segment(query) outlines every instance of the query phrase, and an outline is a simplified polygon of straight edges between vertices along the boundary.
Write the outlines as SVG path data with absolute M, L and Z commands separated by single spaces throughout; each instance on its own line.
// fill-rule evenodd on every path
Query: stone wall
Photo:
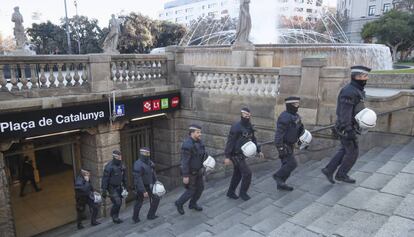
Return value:
M 367 85 L 370 87 L 381 88 L 406 89 L 414 89 L 414 73 L 408 74 L 380 74 L 370 73 L 369 78 Z
M 9 187 L 5 167 L 4 157 L 1 149 L 0 151 L 0 237 L 11 237 L 15 236 L 15 231 L 13 217 L 12 213 L 10 196 Z

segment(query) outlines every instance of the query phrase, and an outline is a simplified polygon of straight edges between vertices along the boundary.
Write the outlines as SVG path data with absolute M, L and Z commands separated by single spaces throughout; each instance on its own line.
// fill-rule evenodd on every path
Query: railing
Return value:
M 118 55 L 116 56 L 112 56 L 111 65 L 111 79 L 116 83 L 132 83 L 136 82 L 153 80 L 158 79 L 167 79 L 167 58 L 162 55 Z
M 88 84 L 89 76 L 89 71 L 88 56 L 27 56 L 23 57 L 17 56 L 9 56 L 7 57 L 0 57 L 0 91 L 8 91 L 12 92 L 21 91 L 27 91 L 37 89 L 41 89 L 73 87 L 83 87 Z
M 377 114 L 378 117 L 386 116 L 395 112 L 397 112 L 405 110 L 412 108 L 414 108 L 414 105 L 410 105 L 412 106 L 408 106 L 392 110 L 380 113 Z M 330 125 L 321 127 L 310 130 L 311 133 L 315 133 L 320 132 L 326 130 L 333 129 L 335 125 L 336 124 L 332 124 Z M 160 173 L 163 172 L 176 168 L 180 167 L 180 164 L 177 164 L 166 168 L 158 170 L 156 171 Z M 272 140 L 270 141 L 266 141 L 262 143 L 257 144 L 261 146 L 265 145 L 269 145 L 274 144 L 274 141 Z M 222 153 L 220 153 L 213 155 L 212 156 L 216 158 L 222 156 L 226 155 L 225 154 L 223 151 Z M 332 136 L 329 138 L 336 139 L 338 138 L 336 136 Z
M 196 90 L 214 92 L 222 94 L 248 96 L 271 97 L 276 97 L 279 89 L 279 69 L 275 68 L 243 68 L 221 67 L 194 67 L 193 72 L 195 79 L 194 85 Z

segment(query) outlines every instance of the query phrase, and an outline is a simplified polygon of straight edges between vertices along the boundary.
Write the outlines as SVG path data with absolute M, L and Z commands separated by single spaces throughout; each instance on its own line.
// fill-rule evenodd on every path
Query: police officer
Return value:
M 154 169 L 155 167 L 154 163 L 150 159 L 150 149 L 146 147 L 140 149 L 139 160 L 135 161 L 133 171 L 134 180 L 134 184 L 136 192 L 136 202 L 134 208 L 133 216 L 133 220 L 136 224 L 140 221 L 139 217 L 139 213 L 143 203 L 144 198 L 149 198 L 150 204 L 150 208 L 147 215 L 147 219 L 152 220 L 158 218 L 155 214 L 159 205 L 160 199 L 157 195 L 153 195 L 152 188 L 156 180 L 157 180 Z
M 282 163 L 281 167 L 273 176 L 273 177 L 277 183 L 277 189 L 281 190 L 292 191 L 293 187 L 290 186 L 285 183 L 289 177 L 291 173 L 297 166 L 297 162 L 294 156 L 294 146 L 298 141 L 299 137 L 304 133 L 304 127 L 301 121 L 301 118 L 298 113 L 300 98 L 292 96 L 285 99 L 286 111 L 282 112 L 278 118 L 274 141 L 280 157 Z
M 184 204 L 190 199 L 189 208 L 197 211 L 201 211 L 204 209 L 196 203 L 201 196 L 204 189 L 203 176 L 203 163 L 207 156 L 204 145 L 201 140 L 201 127 L 195 124 L 189 126 L 189 135 L 184 141 L 181 148 L 181 171 L 183 179 L 184 184 L 186 189 L 184 193 L 174 202 L 178 212 L 182 215 L 185 213 L 183 207 Z
M 251 115 L 251 111 L 247 108 L 241 108 L 241 120 L 233 124 L 230 130 L 227 141 L 225 149 L 225 157 L 226 157 L 224 161 L 225 165 L 233 164 L 234 169 L 232 177 L 229 188 L 227 193 L 227 197 L 234 199 L 238 199 L 239 197 L 246 201 L 250 199 L 250 197 L 247 193 L 251 182 L 252 174 L 250 169 L 245 160 L 246 158 L 241 151 L 241 147 L 247 142 L 251 141 L 256 144 L 258 154 L 263 158 L 263 152 L 262 154 L 260 148 L 257 144 L 256 138 L 254 134 L 254 130 L 253 126 L 250 121 Z M 241 184 L 239 192 L 239 196 L 236 195 L 236 189 L 240 182 L 241 180 Z
M 322 169 L 322 173 L 327 177 L 328 181 L 334 184 L 333 175 L 338 168 L 335 178 L 338 181 L 342 181 L 348 183 L 356 183 L 355 179 L 348 176 L 348 173 L 355 163 L 359 154 L 359 150 L 357 136 L 357 123 L 354 118 L 356 114 L 364 108 L 365 93 L 364 88 L 368 79 L 368 74 L 371 70 L 370 68 L 363 66 L 353 66 L 351 69 L 351 82 L 343 88 L 341 90 L 338 96 L 336 113 L 337 119 L 335 126 L 336 131 L 339 136 L 341 144 L 339 149 L 335 155 L 327 165 L 326 167 Z
M 94 201 L 94 189 L 91 183 L 90 178 L 90 171 L 82 168 L 80 173 L 77 177 L 75 181 L 75 195 L 76 199 L 77 221 L 77 229 L 83 229 L 82 221 L 86 205 L 88 206 L 91 214 L 91 225 L 94 226 L 101 224 L 96 221 L 97 216 L 98 212 L 98 205 Z
M 112 154 L 113 160 L 109 162 L 105 165 L 103 178 L 102 179 L 102 194 L 105 199 L 108 192 L 112 203 L 113 204 L 111 210 L 110 214 L 112 218 L 114 223 L 119 224 L 123 222 L 119 217 L 119 213 L 122 203 L 122 193 L 123 189 L 126 189 L 127 185 L 126 172 L 125 167 L 122 162 L 122 153 L 118 150 L 114 150 Z
M 42 189 L 37 186 L 34 176 L 34 170 L 32 160 L 28 159 L 30 158 L 26 156 L 24 158 L 24 162 L 21 171 L 20 181 L 21 181 L 20 193 L 20 197 L 22 197 L 26 194 L 24 194 L 24 189 L 28 181 L 30 181 L 32 185 L 36 192 L 40 192 Z

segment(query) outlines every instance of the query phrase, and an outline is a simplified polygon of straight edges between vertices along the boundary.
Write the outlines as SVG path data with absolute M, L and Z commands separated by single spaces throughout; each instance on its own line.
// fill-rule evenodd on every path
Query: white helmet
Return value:
M 203 164 L 206 169 L 206 171 L 209 171 L 214 170 L 216 163 L 215 159 L 213 157 L 209 156 L 208 156 L 206 160 L 203 163 Z
M 152 191 L 153 194 L 159 196 L 157 197 L 162 197 L 166 192 L 166 190 L 164 186 L 161 182 L 158 181 L 157 180 L 153 186 Z
M 376 125 L 377 117 L 376 113 L 373 110 L 366 108 L 362 110 L 355 116 L 355 119 L 357 122 L 361 130 L 366 130 L 372 128 L 374 128 Z
M 312 135 L 309 131 L 305 129 L 303 134 L 299 137 L 299 142 L 300 140 L 301 144 L 300 148 L 301 150 L 304 149 L 309 146 L 312 140 Z
M 122 197 L 125 198 L 128 196 L 128 192 L 127 189 L 123 188 L 123 190 L 121 194 Z
M 255 144 L 251 141 L 250 141 L 246 143 L 241 147 L 241 151 L 243 152 L 244 156 L 248 157 L 246 158 L 251 158 L 255 156 L 257 151 L 257 148 Z
M 101 194 L 97 192 L 93 192 L 93 195 L 94 203 L 98 203 L 97 204 L 102 202 L 102 198 Z

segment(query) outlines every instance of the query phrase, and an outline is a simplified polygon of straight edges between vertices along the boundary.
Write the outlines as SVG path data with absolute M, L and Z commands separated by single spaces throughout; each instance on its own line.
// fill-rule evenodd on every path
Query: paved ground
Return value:
M 200 203 L 205 209 L 202 213 L 186 209 L 186 213 L 183 217 L 177 213 L 173 202 L 182 191 L 181 187 L 172 191 L 162 201 L 158 214 L 161 217 L 153 221 L 144 220 L 138 224 L 133 224 L 131 219 L 132 211 L 131 206 L 121 214 L 125 221 L 122 225 L 113 225 L 108 218 L 100 226 L 87 228 L 78 232 L 73 225 L 43 236 L 85 236 L 92 237 L 105 236 L 109 237 L 122 236 L 134 237 L 143 236 L 197 236 L 201 237 L 214 236 L 238 236 L 242 237 L 273 236 L 283 237 L 300 236 L 306 237 L 323 236 L 363 237 L 368 236 L 383 237 L 398 236 L 405 237 L 414 236 L 414 140 L 408 145 L 391 145 L 385 148 L 376 147 L 361 156 L 350 175 L 358 180 L 355 185 L 340 183 L 331 185 L 319 171 L 329 160 L 309 161 L 299 167 L 288 181 L 296 189 L 292 192 L 277 191 L 271 175 L 278 163 L 272 160 L 266 167 L 255 173 L 250 193 L 252 199 L 246 202 L 239 200 L 231 200 L 225 197 L 229 178 L 208 183 Z M 148 208 L 147 204 L 141 216 L 142 220 Z

